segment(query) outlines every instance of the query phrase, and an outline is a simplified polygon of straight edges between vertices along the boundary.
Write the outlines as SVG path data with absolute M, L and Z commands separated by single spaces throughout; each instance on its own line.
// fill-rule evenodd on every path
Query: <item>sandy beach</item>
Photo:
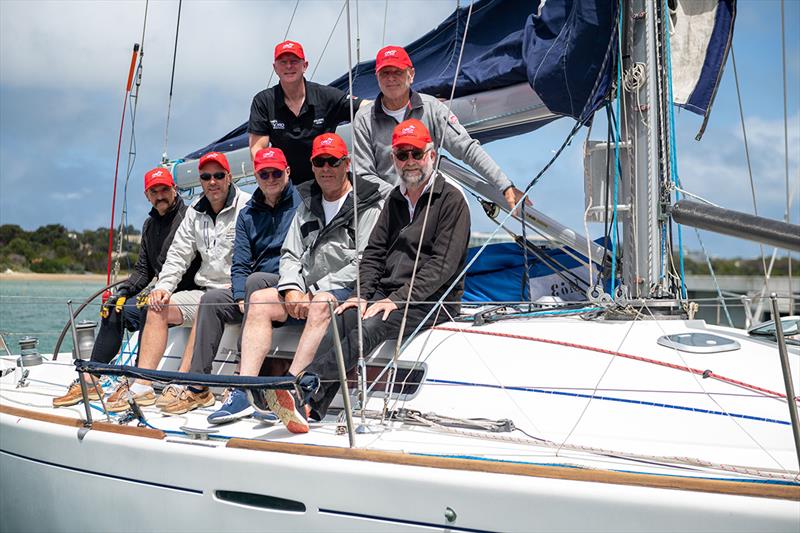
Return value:
M 34 273 L 15 272 L 11 273 L 0 273 L 0 281 L 76 281 L 99 282 L 105 282 L 107 276 L 103 274 L 54 274 Z M 120 274 L 119 279 L 124 279 L 128 274 Z

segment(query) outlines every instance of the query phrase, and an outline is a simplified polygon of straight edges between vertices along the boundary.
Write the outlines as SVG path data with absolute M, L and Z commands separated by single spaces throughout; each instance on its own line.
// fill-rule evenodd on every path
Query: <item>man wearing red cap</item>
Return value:
M 210 289 L 202 296 L 196 322 L 196 333 L 189 371 L 209 374 L 223 335 L 225 324 L 239 324 L 249 316 L 251 296 L 254 292 L 276 286 L 279 278 L 278 271 L 282 246 L 297 207 L 301 202 L 300 196 L 290 180 L 290 170 L 283 152 L 277 148 L 265 148 L 256 153 L 254 164 L 258 187 L 238 216 L 231 269 L 231 289 Z M 252 413 L 252 407 L 244 394 L 236 390 L 229 395 L 220 409 L 207 418 L 210 424 L 224 423 Z M 177 414 L 199 407 L 189 396 L 178 393 L 172 403 L 164 407 L 164 411 Z M 187 362 L 182 362 L 182 368 L 186 367 Z
M 236 219 L 239 212 L 250 198 L 250 194 L 239 190 L 232 182 L 229 164 L 225 155 L 218 152 L 210 152 L 201 157 L 198 163 L 199 178 L 204 194 L 191 204 L 176 232 L 155 286 L 149 295 L 146 325 L 140 340 L 139 368 L 156 369 L 165 351 L 169 326 L 180 325 L 191 328 L 196 316 L 199 302 L 205 290 L 216 288 L 230 288 L 231 261 Z M 142 405 L 151 405 L 157 401 L 149 382 L 136 381 L 129 389 L 130 394 Z M 194 279 L 200 289 L 176 291 L 179 282 L 190 266 L 195 254 L 200 255 L 200 265 Z M 128 387 L 122 386 L 105 403 L 110 411 L 127 410 Z M 193 394 L 191 390 L 185 390 L 190 400 L 203 405 L 214 404 L 214 396 L 208 391 L 204 394 Z M 184 360 L 190 361 L 194 329 L 184 351 Z
M 328 329 L 330 318 L 328 301 L 346 301 L 355 285 L 357 257 L 363 250 L 382 207 L 385 195 L 377 184 L 361 179 L 356 183 L 357 197 L 354 196 L 348 151 L 344 142 L 337 134 L 327 133 L 314 138 L 311 159 L 315 180 L 298 186 L 302 198 L 283 245 L 280 262 L 280 279 L 276 287 L 252 293 L 242 336 L 241 376 L 257 376 L 271 345 L 272 324 L 285 322 L 290 318 L 305 321 L 305 326 L 289 371 L 293 375 L 298 375 L 309 364 Z M 256 405 L 264 409 L 268 405 L 293 433 L 306 432 L 308 428 L 305 413 L 295 409 L 299 401 L 286 391 L 267 391 L 256 395 Z M 354 209 L 358 208 L 358 228 L 354 221 Z
M 273 67 L 279 78 L 279 83 L 256 94 L 252 102 L 248 127 L 250 148 L 252 158 L 260 150 L 271 145 L 283 149 L 292 172 L 292 182 L 299 184 L 314 178 L 309 162 L 312 142 L 315 137 L 326 132 L 334 132 L 338 124 L 350 121 L 350 100 L 347 94 L 338 89 L 305 80 L 304 75 L 308 66 L 302 45 L 293 41 L 284 41 L 275 46 Z M 358 110 L 361 99 L 354 99 L 353 110 Z
M 446 105 L 433 96 L 415 92 L 411 88 L 414 78 L 414 68 L 406 50 L 397 46 L 386 46 L 377 53 L 375 69 L 377 80 L 381 91 L 375 100 L 361 107 L 353 121 L 354 143 L 354 155 L 359 176 L 374 180 L 382 179 L 396 186 L 400 181 L 393 163 L 391 152 L 392 132 L 397 124 L 409 118 L 419 119 L 430 132 L 436 148 L 442 148 L 471 167 L 488 182 L 501 191 L 509 207 L 513 207 L 522 196 L 522 192 L 518 190 L 500 168 L 458 121 L 457 117 L 449 111 Z
M 409 300 L 404 333 L 405 338 L 418 327 L 425 329 L 458 314 L 463 290 L 463 277 L 461 273 L 465 265 L 470 231 L 470 213 L 462 193 L 438 174 L 434 174 L 435 147 L 426 126 L 420 120 L 410 119 L 395 126 L 392 136 L 392 156 L 400 183 L 391 192 L 371 234 L 360 263 L 360 301 L 353 296 L 336 309 L 338 330 L 342 336 L 342 350 L 348 372 L 356 365 L 358 358 L 358 313 L 362 314 L 363 352 L 366 356 L 384 341 L 398 338 L 406 304 Z M 312 397 L 310 408 L 320 417 L 324 415 L 338 388 L 336 355 L 332 347 L 317 355 L 306 370 L 319 376 L 324 386 Z M 446 303 L 426 320 L 433 304 L 416 302 L 434 302 L 444 297 Z
M 108 364 L 117 354 L 121 346 L 124 330 L 135 331 L 144 323 L 145 310 L 137 306 L 134 297 L 144 290 L 161 269 L 176 231 L 184 217 L 187 207 L 178 194 L 173 178 L 168 169 L 158 167 L 146 173 L 144 179 L 144 193 L 152 208 L 142 227 L 139 255 L 130 276 L 116 287 L 114 294 L 105 302 L 101 311 L 101 325 L 92 350 L 91 360 Z M 74 405 L 82 400 L 80 385 L 76 380 L 64 396 L 52 400 L 54 407 Z M 197 288 L 194 282 L 194 276 L 199 266 L 199 257 L 195 259 L 178 284 L 179 290 L 192 290 Z M 89 399 L 98 400 L 99 396 L 89 381 Z

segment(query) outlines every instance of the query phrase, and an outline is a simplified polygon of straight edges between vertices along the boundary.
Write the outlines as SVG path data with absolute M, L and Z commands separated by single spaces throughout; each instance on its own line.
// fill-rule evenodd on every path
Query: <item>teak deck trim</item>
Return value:
M 748 496 L 800 501 L 800 486 L 754 483 L 656 475 L 525 464 L 418 455 L 399 452 L 285 443 L 234 438 L 228 441 L 227 447 L 234 448 L 300 455 L 434 468 L 503 474 L 611 484 Z
M 0 413 L 9 415 L 67 426 L 80 428 L 85 426 L 83 420 L 79 419 L 13 407 L 0 404 Z M 94 421 L 91 426 L 91 430 L 156 439 L 164 439 L 166 435 L 163 431 L 147 428 L 131 426 L 127 426 L 99 421 Z

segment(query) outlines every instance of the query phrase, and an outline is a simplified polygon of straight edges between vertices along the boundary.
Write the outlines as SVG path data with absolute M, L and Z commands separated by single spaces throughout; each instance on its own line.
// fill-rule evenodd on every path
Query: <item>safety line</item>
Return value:
M 530 336 L 498 332 L 482 331 L 441 326 L 435 326 L 431 329 L 443 331 L 457 332 L 517 339 L 557 345 L 601 353 L 653 364 L 698 375 L 756 391 L 782 399 L 786 398 L 785 394 L 750 384 L 714 373 L 709 370 L 701 370 L 690 367 L 620 352 L 591 346 Z

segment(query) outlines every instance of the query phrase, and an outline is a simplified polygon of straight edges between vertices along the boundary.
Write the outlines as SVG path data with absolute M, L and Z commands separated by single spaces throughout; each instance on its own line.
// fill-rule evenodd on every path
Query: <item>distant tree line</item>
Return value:
M 0 272 L 8 269 L 41 273 L 106 273 L 109 228 L 101 228 L 79 232 L 69 230 L 61 225 L 55 224 L 43 226 L 33 231 L 25 231 L 19 225 L 0 225 Z M 763 276 L 763 266 L 761 258 L 748 259 L 734 258 L 713 258 L 711 261 L 716 275 L 734 275 Z M 139 230 L 130 224 L 125 230 L 126 239 L 123 243 L 123 254 L 117 257 L 119 241 L 115 231 L 114 246 L 114 261 L 119 260 L 121 271 L 128 271 L 136 261 L 139 249 Z M 687 274 L 709 275 L 706 262 L 692 257 L 685 257 L 685 270 Z M 775 260 L 771 276 L 788 276 L 788 261 L 785 254 Z M 677 268 L 679 259 L 676 254 L 673 259 Z M 769 266 L 770 257 L 765 259 Z M 793 272 L 798 267 L 794 263 Z
M 0 225 L 0 272 L 10 269 L 16 271 L 27 271 L 39 273 L 106 273 L 109 228 L 101 228 L 79 232 L 70 230 L 59 224 L 46 225 L 32 231 L 27 231 L 17 225 Z M 139 230 L 130 224 L 125 229 L 126 238 L 123 243 L 121 255 L 117 256 L 119 241 L 116 230 L 114 237 L 114 259 L 119 261 L 121 270 L 128 271 L 136 261 L 139 249 Z

